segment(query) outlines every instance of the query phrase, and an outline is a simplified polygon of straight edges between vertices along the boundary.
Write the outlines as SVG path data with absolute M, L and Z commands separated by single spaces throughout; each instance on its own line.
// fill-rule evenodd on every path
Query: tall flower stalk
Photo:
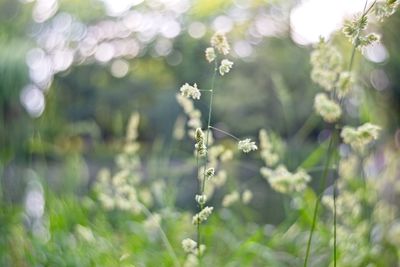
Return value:
M 215 86 L 215 82 L 218 69 L 218 63 L 216 57 L 214 60 L 214 70 L 211 83 L 210 98 L 208 108 L 208 115 L 207 124 L 206 145 L 207 149 L 209 147 L 210 137 L 210 131 L 212 111 L 213 103 L 213 99 Z M 203 170 L 203 177 L 199 181 L 198 196 L 203 199 L 198 198 L 197 201 L 199 207 L 200 213 L 205 207 L 206 197 L 204 193 L 205 190 L 207 177 L 206 176 L 207 165 L 208 165 L 207 157 L 204 157 Z M 202 241 L 201 234 L 201 223 L 198 223 L 196 228 L 197 232 L 197 251 L 201 252 L 200 251 L 201 241 Z M 201 253 L 198 253 L 198 258 L 200 266 L 201 264 Z M 199 165 L 198 152 L 196 156 L 197 158 L 197 169 L 199 169 Z
M 188 124 L 190 136 L 194 139 L 197 170 L 198 190 L 195 199 L 199 211 L 193 217 L 192 222 L 196 227 L 196 241 L 186 237 L 182 242 L 182 247 L 188 254 L 187 262 L 191 264 L 202 265 L 202 255 L 205 249 L 202 232 L 202 225 L 212 213 L 214 208 L 206 205 L 209 195 L 207 191 L 207 181 L 211 181 L 216 178 L 215 159 L 225 154 L 225 159 L 231 157 L 229 151 L 221 147 L 210 147 L 213 141 L 212 134 L 212 130 L 216 130 L 222 132 L 238 141 L 238 149 L 246 153 L 257 149 L 257 145 L 249 139 L 241 140 L 229 133 L 214 127 L 211 124 L 216 81 L 218 73 L 223 76 L 229 73 L 234 63 L 224 57 L 229 54 L 230 48 L 225 35 L 220 33 L 215 33 L 211 39 L 211 46 L 206 49 L 205 54 L 207 61 L 214 64 L 211 86 L 209 90 L 198 89 L 195 83 L 192 87 L 188 84 L 183 85 L 180 90 L 182 94 L 177 96 L 177 100 L 182 107 L 189 118 Z M 201 92 L 206 92 L 210 94 L 208 104 L 208 114 L 206 127 L 202 129 L 201 115 L 200 111 L 194 108 L 192 100 L 198 100 L 201 96 Z M 222 185 L 221 176 L 218 181 L 214 181 L 214 184 Z
M 308 240 L 304 262 L 304 266 L 308 266 L 308 262 L 313 234 L 316 226 L 318 210 L 322 196 L 322 191 L 326 185 L 328 173 L 331 163 L 332 155 L 337 151 L 337 147 L 340 143 L 339 136 L 339 130 L 342 129 L 340 135 L 345 143 L 355 150 L 363 151 L 367 144 L 377 139 L 380 128 L 372 124 L 368 123 L 356 128 L 346 126 L 342 128 L 340 120 L 342 114 L 341 109 L 345 96 L 350 92 L 354 82 L 352 72 L 356 50 L 361 49 L 379 40 L 378 34 L 372 33 L 364 35 L 364 31 L 367 27 L 368 23 L 368 14 L 374 10 L 377 17 L 380 20 L 393 14 L 398 4 L 396 0 L 374 1 L 370 6 L 366 0 L 364 7 L 363 12 L 353 20 L 345 23 L 343 30 L 344 34 L 349 38 L 353 46 L 349 63 L 347 70 L 343 71 L 341 67 L 340 53 L 322 39 L 311 56 L 311 61 L 313 68 L 311 76 L 314 82 L 330 93 L 330 98 L 324 94 L 318 94 L 315 99 L 315 108 L 317 113 L 327 122 L 333 124 L 333 131 L 329 138 L 329 145 L 323 173 L 320 181 L 319 196 L 317 197 L 313 213 L 313 218 Z M 336 235 L 337 231 L 336 204 L 337 193 L 336 188 L 336 178 L 333 185 L 333 263 L 335 267 L 337 266 L 337 239 Z

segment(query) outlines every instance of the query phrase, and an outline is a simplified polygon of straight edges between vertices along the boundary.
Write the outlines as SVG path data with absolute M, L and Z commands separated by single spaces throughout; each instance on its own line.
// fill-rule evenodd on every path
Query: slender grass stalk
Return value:
M 197 232 L 197 251 L 200 251 L 201 239 L 201 233 L 200 224 L 197 224 L 196 228 Z M 196 157 L 197 171 L 198 171 L 200 167 L 199 164 L 199 156 L 197 152 Z M 201 256 L 199 252 L 198 254 L 199 266 L 201 266 Z M 201 188 L 202 183 L 203 182 L 198 179 L 197 179 L 199 184 L 198 187 L 199 188 Z M 201 211 L 203 205 L 201 204 L 199 204 L 199 208 Z
M 334 245 L 333 249 L 334 257 L 334 267 L 338 266 L 337 265 L 337 221 L 336 202 L 337 198 L 336 183 L 336 178 L 333 185 L 333 211 L 334 229 L 333 227 L 334 233 L 333 239 Z
M 309 253 L 310 253 L 311 243 L 316 224 L 316 220 L 320 202 L 321 197 L 322 199 L 323 192 L 321 192 L 326 185 L 328 173 L 334 145 L 333 146 L 335 135 L 337 134 L 335 128 L 334 130 L 330 137 L 329 142 L 326 161 L 325 160 L 325 164 L 322 177 L 320 183 L 319 188 L 319 192 L 320 192 L 316 200 L 314 209 L 313 213 L 313 217 L 312 224 L 307 244 L 306 255 L 305 257 L 303 266 L 306 267 L 308 263 Z
M 241 140 L 237 137 L 231 134 L 230 133 L 218 128 L 211 126 L 209 126 L 209 129 L 213 129 L 217 131 L 225 134 L 229 136 L 238 141 L 239 141 Z
M 154 218 L 152 212 L 148 209 L 142 203 L 138 202 L 138 205 L 139 203 L 141 209 L 148 218 L 152 218 L 156 223 L 160 233 L 161 237 L 162 240 L 168 252 L 173 260 L 174 264 L 175 267 L 179 267 L 181 266 L 179 262 L 178 258 L 168 238 L 162 228 L 160 224 L 154 220 Z
M 210 99 L 208 109 L 207 129 L 206 144 L 207 150 L 209 146 L 209 137 L 210 133 L 211 121 L 213 102 L 213 98 L 214 94 L 216 77 L 218 69 L 218 62 L 216 58 L 214 61 L 214 70 L 211 83 L 211 89 L 209 90 L 210 94 Z M 207 155 L 206 155 L 204 160 L 203 171 L 203 175 L 199 188 L 199 195 L 203 195 L 205 191 L 206 183 L 206 175 L 207 163 L 208 163 L 207 159 Z M 199 264 L 199 266 L 202 266 L 202 256 L 200 252 L 201 240 L 201 225 L 199 222 L 197 225 L 197 249 L 198 253 L 197 253 Z M 204 208 L 204 204 L 199 204 L 200 211 Z M 198 168 L 197 168 L 199 171 L 199 164 L 197 159 L 197 164 Z
M 213 97 L 214 95 L 216 75 L 218 70 L 218 62 L 216 58 L 215 60 L 214 69 L 211 86 L 210 93 L 210 98 L 208 110 L 207 131 L 206 142 L 206 146 L 208 150 L 209 144 L 209 139 L 210 131 L 209 131 L 211 124 L 211 119 L 213 104 Z M 205 157 L 204 162 L 204 168 L 202 184 L 201 190 L 201 194 L 203 194 L 205 189 L 206 178 L 206 174 L 205 172 L 207 168 L 207 157 Z

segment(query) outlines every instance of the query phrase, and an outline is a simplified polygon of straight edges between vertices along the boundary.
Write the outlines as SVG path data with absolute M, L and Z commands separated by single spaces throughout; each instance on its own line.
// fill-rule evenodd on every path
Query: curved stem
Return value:
M 213 129 L 217 131 L 225 134 L 233 138 L 238 141 L 240 141 L 240 139 L 232 134 L 230 134 L 230 133 L 218 128 L 211 126 L 209 126 L 209 129 Z
M 319 194 L 316 200 L 313 215 L 313 219 L 311 228 L 307 244 L 306 254 L 303 267 L 306 267 L 308 263 L 309 253 L 310 253 L 311 243 L 316 224 L 316 220 L 320 202 L 321 197 L 322 199 L 323 192 L 321 192 L 326 185 L 328 173 L 329 168 L 331 159 L 333 152 L 333 147 L 334 137 L 336 134 L 336 128 L 332 134 L 331 134 L 328 147 L 327 156 L 322 177 L 320 182 L 319 189 Z
M 146 206 L 139 202 L 138 203 L 141 209 L 145 214 L 148 218 L 150 218 L 156 223 L 160 233 L 161 237 L 162 240 L 168 252 L 172 258 L 174 262 L 174 266 L 176 267 L 180 267 L 180 264 L 178 258 L 169 241 L 159 222 L 155 220 L 154 219 L 152 212 L 145 207 Z
M 199 222 L 196 227 L 197 233 L 197 250 L 198 252 L 200 251 L 201 241 L 201 231 Z M 198 172 L 199 168 L 200 170 L 199 163 L 199 156 L 197 152 L 196 155 L 197 172 Z M 198 187 L 199 188 L 201 188 L 201 181 L 199 178 L 199 173 L 197 173 L 197 180 L 199 184 Z M 198 253 L 198 255 L 199 266 L 201 266 L 201 257 L 200 253 Z M 202 204 L 198 204 L 199 210 L 202 210 Z

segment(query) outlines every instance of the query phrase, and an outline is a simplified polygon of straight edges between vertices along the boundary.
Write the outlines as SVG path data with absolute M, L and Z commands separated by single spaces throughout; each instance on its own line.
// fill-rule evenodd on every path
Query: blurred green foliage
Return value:
M 162 226 L 182 264 L 185 258 L 180 241 L 194 232 L 189 212 L 195 208 L 192 199 L 194 194 L 193 165 L 190 142 L 180 142 L 172 138 L 173 126 L 180 110 L 174 98 L 181 84 L 198 82 L 200 88 L 209 88 L 212 71 L 204 59 L 204 50 L 208 45 L 209 30 L 204 38 L 196 40 L 184 33 L 174 39 L 173 45 L 182 60 L 180 64 L 170 64 L 172 58 L 153 56 L 151 42 L 137 58 L 128 59 L 129 71 L 123 79 L 111 76 L 109 64 L 90 62 L 74 65 L 66 71 L 57 74 L 46 94 L 46 109 L 40 118 L 31 118 L 21 105 L 20 96 L 21 90 L 29 81 L 29 72 L 26 63 L 26 52 L 37 45 L 30 34 L 35 25 L 31 18 L 32 4 L 24 4 L 11 0 L 1 0 L 0 5 L 0 252 L 0 266 L 173 266 L 173 259 L 163 244 L 158 231 L 149 232 L 144 226 L 145 216 L 115 210 L 107 211 L 100 206 L 92 186 L 101 167 L 115 168 L 114 157 L 121 147 L 128 118 L 132 111 L 139 111 L 143 117 L 139 129 L 143 169 L 146 179 L 160 179 L 166 182 L 165 198 L 151 211 L 163 214 Z M 230 78 L 217 83 L 213 124 L 230 131 L 239 136 L 256 136 L 260 128 L 265 128 L 283 138 L 286 145 L 282 149 L 283 161 L 291 168 L 303 167 L 314 171 L 312 176 L 319 177 L 319 166 L 326 155 L 326 146 L 320 134 L 325 125 L 311 114 L 316 86 L 309 79 L 309 47 L 298 46 L 285 31 L 283 36 L 266 38 L 254 48 L 254 57 L 236 60 Z M 253 191 L 256 200 L 249 206 L 239 204 L 230 209 L 219 207 L 218 202 L 227 189 L 216 193 L 216 216 L 211 217 L 204 229 L 208 245 L 204 266 L 301 266 L 311 221 L 312 211 L 316 196 L 311 188 L 293 200 L 276 193 L 259 177 L 260 159 L 254 155 L 250 160 L 234 161 L 230 167 L 228 188 L 247 187 Z M 399 13 L 383 25 L 383 41 L 390 56 L 388 61 L 378 67 L 386 72 L 391 83 L 385 91 L 377 91 L 367 84 L 359 113 L 349 120 L 363 120 L 370 118 L 382 122 L 387 130 L 387 138 L 381 141 L 392 145 L 394 132 L 399 129 L 400 93 L 400 56 L 398 52 L 400 16 Z M 400 251 L 384 238 L 377 243 L 380 250 L 376 253 L 372 235 L 362 239 L 362 246 L 369 250 L 361 262 L 351 266 L 396 266 L 400 260 Z M 331 217 L 327 210 L 321 210 L 322 220 L 312 245 L 314 258 L 311 266 L 329 266 L 331 259 Z M 60 1 L 60 11 L 72 14 L 88 25 L 107 18 L 103 4 L 97 0 L 85 1 Z M 201 21 L 211 24 L 212 19 L 230 9 L 235 1 L 218 0 L 214 1 L 196 1 L 182 20 L 186 22 Z M 44 215 L 40 225 L 26 214 L 26 196 L 32 178 L 26 173 L 34 169 L 42 186 L 45 200 Z M 250 10 L 267 10 L 274 4 L 293 5 L 295 1 L 250 1 Z M 357 65 L 364 81 L 368 83 L 370 71 L 377 67 L 358 56 Z M 379 224 L 366 215 L 361 220 L 352 222 L 353 226 L 365 224 L 371 234 Z M 232 31 L 232 38 L 241 39 L 245 34 L 243 25 Z M 341 36 L 334 36 L 344 51 L 350 51 L 349 46 Z M 363 188 L 362 179 L 358 177 L 351 189 Z M 373 210 L 375 203 L 365 203 L 365 211 Z M 205 113 L 207 106 L 200 101 L 199 109 Z M 375 190 L 367 187 L 362 194 L 372 194 Z M 396 153 L 394 161 L 400 158 Z

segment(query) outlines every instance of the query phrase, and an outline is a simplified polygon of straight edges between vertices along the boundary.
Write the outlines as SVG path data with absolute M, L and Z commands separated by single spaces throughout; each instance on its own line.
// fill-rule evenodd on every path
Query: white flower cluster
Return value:
M 253 198 L 253 194 L 249 189 L 245 189 L 247 190 L 243 191 L 242 196 L 242 201 L 244 204 L 248 204 L 252 199 Z
M 307 184 L 311 179 L 311 178 L 304 170 L 300 169 L 296 172 L 292 173 L 287 170 L 285 166 L 279 165 L 275 170 L 265 167 L 261 168 L 261 173 L 267 180 L 273 189 L 280 193 L 289 194 L 302 191 L 306 188 Z
M 344 143 L 348 144 L 355 150 L 359 152 L 363 152 L 365 148 L 370 142 L 378 139 L 379 133 L 382 129 L 378 126 L 370 123 L 366 123 L 356 128 L 347 126 L 343 128 L 341 132 L 341 136 L 343 139 Z
M 334 101 L 329 99 L 326 94 L 322 93 L 320 93 L 315 96 L 314 102 L 314 106 L 315 110 L 325 121 L 330 123 L 335 122 L 339 119 L 342 113 L 342 111 L 340 105 L 335 102 Z
M 205 173 L 205 176 L 207 180 L 211 180 L 210 179 L 215 176 L 215 169 L 212 167 L 211 167 L 207 169 Z
M 319 93 L 315 96 L 314 103 L 315 111 L 327 122 L 332 123 L 337 121 L 342 116 L 342 110 L 340 106 L 336 101 L 342 99 L 350 93 L 354 83 L 354 79 L 349 71 L 344 71 L 342 67 L 342 57 L 338 50 L 321 38 L 311 55 L 311 63 L 312 67 L 311 76 L 312 80 L 330 93 L 331 98 L 325 94 Z
M 187 253 L 188 253 L 186 260 L 183 266 L 186 267 L 193 267 L 198 266 L 198 255 L 202 255 L 204 253 L 205 249 L 205 245 L 201 244 L 199 247 L 197 242 L 189 238 L 186 238 L 181 242 L 183 250 Z
M 350 155 L 345 158 L 341 158 L 339 162 L 338 169 L 338 171 L 340 178 L 338 182 L 339 186 L 341 181 L 354 179 L 357 175 L 357 171 L 359 167 L 359 162 L 358 158 L 354 155 Z
M 379 21 L 383 21 L 385 18 L 389 17 L 394 14 L 398 7 L 400 1 L 396 0 L 377 0 L 374 7 L 375 15 Z
M 346 252 L 340 257 L 338 257 L 338 266 L 363 266 L 364 262 L 368 258 L 368 254 L 369 248 L 364 244 L 365 236 L 368 236 L 370 234 L 367 223 L 363 222 L 354 227 L 349 227 L 349 225 L 345 225 L 339 224 L 336 227 L 337 239 L 340 240 L 340 247 L 341 251 Z
M 335 87 L 339 98 L 342 98 L 346 96 L 350 92 L 352 87 L 354 83 L 354 80 L 350 72 L 346 71 L 344 71 L 340 73 Z
M 332 91 L 335 86 L 335 83 L 339 74 L 341 70 L 342 60 L 341 56 L 338 50 L 334 47 L 330 45 L 323 39 L 321 39 L 311 54 L 311 58 L 310 61 L 312 66 L 311 75 L 311 79 L 325 90 Z
M 198 88 L 196 83 L 192 86 L 187 83 L 180 87 L 181 95 L 187 97 L 187 98 L 200 99 L 201 94 Z
M 200 224 L 208 219 L 208 218 L 211 214 L 213 210 L 213 207 L 205 206 L 200 212 L 193 216 L 192 223 L 196 225 Z
M 195 132 L 195 142 L 196 140 L 195 147 L 196 152 L 200 157 L 204 157 L 207 153 L 207 149 L 204 138 L 204 134 L 201 128 L 197 128 Z
M 230 48 L 229 44 L 228 44 L 226 36 L 222 33 L 217 32 L 212 36 L 211 41 L 211 47 L 206 48 L 205 52 L 205 56 L 208 62 L 213 62 L 217 57 L 217 52 L 223 55 L 224 56 L 229 54 Z M 226 74 L 231 70 L 234 63 L 231 61 L 227 59 L 223 59 L 218 69 L 221 76 L 222 76 Z M 216 65 L 217 67 L 217 63 L 216 61 Z
M 266 166 L 271 167 L 277 164 L 279 160 L 279 155 L 276 150 L 277 150 L 276 146 L 275 148 L 268 133 L 265 129 L 261 129 L 259 132 L 260 151 L 260 155 L 262 159 L 263 159 Z
M 195 198 L 196 202 L 200 205 L 204 205 L 205 204 L 207 200 L 207 196 L 203 194 L 204 195 L 196 195 Z
M 248 204 L 251 200 L 253 197 L 253 196 L 252 192 L 248 189 L 247 189 L 242 192 L 241 196 L 238 191 L 234 191 L 228 194 L 226 194 L 222 200 L 222 206 L 224 207 L 228 207 L 237 202 L 241 200 L 243 203 L 244 204 Z
M 95 184 L 95 189 L 98 194 L 98 198 L 102 205 L 106 209 L 117 209 L 131 211 L 135 213 L 139 213 L 141 209 L 141 205 L 139 201 L 139 197 L 135 188 L 135 186 L 140 182 L 140 160 L 136 153 L 140 145 L 135 141 L 138 135 L 137 130 L 139 122 L 139 114 L 133 113 L 128 124 L 126 136 L 126 143 L 122 153 L 117 156 L 116 160 L 119 170 L 113 177 L 108 169 L 102 169 L 98 175 L 98 179 Z
M 220 53 L 224 55 L 225 55 L 229 54 L 230 50 L 230 47 L 226 37 L 225 34 L 218 32 L 217 32 L 212 36 L 211 41 L 211 46 L 215 48 Z
M 368 23 L 368 18 L 364 13 L 362 16 L 356 17 L 351 21 L 347 21 L 344 26 L 343 31 L 343 32 L 347 38 L 348 37 L 350 41 L 355 47 L 360 48 L 370 45 L 378 41 L 379 41 L 380 37 L 376 34 L 374 33 L 370 33 L 366 35 L 363 36 L 362 33 L 367 27 Z
M 235 203 L 236 202 L 240 199 L 240 196 L 238 192 L 236 191 L 234 191 L 230 193 L 226 195 L 225 195 L 222 201 L 222 206 L 224 207 L 228 207 Z
M 283 164 L 279 164 L 277 167 L 273 167 L 280 161 L 279 152 L 284 149 L 284 145 L 282 141 L 275 136 L 268 133 L 265 129 L 261 129 L 259 133 L 260 147 L 260 154 L 266 166 L 261 168 L 260 171 L 262 175 L 268 182 L 273 189 L 278 192 L 286 194 L 291 194 L 303 191 L 306 187 L 311 178 L 303 169 L 299 169 L 294 173 L 289 172 Z
M 233 154 L 232 150 L 228 149 L 222 145 L 215 145 L 209 149 L 209 159 L 210 165 L 214 166 L 217 165 L 218 161 L 225 162 L 226 162 L 232 159 L 233 158 Z
M 174 124 L 173 131 L 173 138 L 179 141 L 183 139 L 185 135 L 185 128 L 186 120 L 184 116 L 183 115 L 179 115 L 176 120 Z
M 353 192 L 344 191 L 336 197 L 336 208 L 337 216 L 344 217 L 341 219 L 345 221 L 348 220 L 356 220 L 361 214 L 362 208 L 361 203 L 361 199 L 359 199 L 359 196 L 353 194 Z M 322 203 L 333 211 L 334 209 L 333 196 L 324 195 L 322 199 Z
M 222 76 L 227 73 L 229 73 L 229 72 L 232 67 L 234 63 L 228 60 L 229 59 L 225 59 L 221 61 L 221 64 L 219 68 L 219 72 L 221 76 Z
M 258 148 L 254 141 L 251 141 L 251 139 L 246 138 L 248 139 L 240 140 L 238 143 L 238 149 L 244 151 L 242 152 L 247 153 L 254 150 L 254 151 L 258 149 Z
M 123 152 L 116 156 L 116 163 L 121 170 L 128 170 L 132 173 L 137 173 L 140 168 L 140 162 L 139 158 L 136 153 L 140 146 L 136 140 L 138 136 L 138 130 L 139 122 L 140 118 L 138 113 L 133 113 L 130 117 L 127 128 L 126 137 L 126 142 L 123 148 Z M 134 179 L 137 180 L 137 177 Z
M 349 266 L 362 265 L 369 259 L 375 255 L 379 255 L 382 250 L 371 251 L 371 235 L 373 242 L 373 247 L 385 247 L 386 245 L 399 247 L 400 243 L 400 222 L 398 219 L 398 207 L 380 195 L 387 190 L 396 190 L 396 176 L 392 171 L 392 167 L 398 167 L 398 160 L 384 160 L 388 167 L 384 170 L 365 174 L 365 180 L 361 182 L 360 178 L 360 169 L 369 168 L 377 164 L 375 156 L 367 157 L 361 157 L 350 151 L 346 157 L 341 158 L 339 170 L 340 177 L 337 181 L 338 188 L 336 192 L 336 205 L 334 208 L 333 195 L 326 195 L 322 197 L 322 203 L 329 208 L 332 217 L 336 207 L 336 228 L 338 240 L 341 240 L 340 250 L 343 252 L 343 256 L 338 257 L 338 266 Z M 393 151 L 390 147 L 389 149 L 383 149 L 383 154 L 378 155 L 380 159 L 393 157 Z M 366 211 L 370 216 L 364 217 Z M 359 184 L 363 182 L 363 187 Z M 377 137 L 376 133 L 372 134 Z
M 192 100 L 187 98 L 180 94 L 177 94 L 176 97 L 178 103 L 182 108 L 184 112 L 188 117 L 187 125 L 189 129 L 188 135 L 189 134 L 193 139 L 195 136 L 195 130 L 202 127 L 201 116 L 201 111 L 195 108 Z
M 192 253 L 196 254 L 197 252 L 197 242 L 189 238 L 185 238 L 187 239 L 182 240 L 182 246 L 183 250 L 187 253 Z
M 212 47 L 208 47 L 205 51 L 205 55 L 208 62 L 210 62 L 210 63 L 216 59 L 216 53 L 214 48 Z

